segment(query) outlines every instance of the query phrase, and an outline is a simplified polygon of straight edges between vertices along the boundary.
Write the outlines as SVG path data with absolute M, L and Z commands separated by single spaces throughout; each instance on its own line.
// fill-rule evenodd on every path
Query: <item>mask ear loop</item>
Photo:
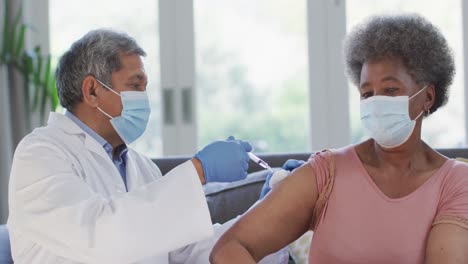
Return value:
M 101 80 L 96 79 L 99 83 L 112 92 L 120 97 L 122 96 L 107 85 L 100 81 Z
M 98 79 L 96 79 L 97 81 L 98 82 L 103 86 L 112 92 L 120 97 L 121 97 L 121 95 L 105 84 Z M 98 110 L 105 115 L 111 119 L 112 119 L 114 118 L 105 112 L 99 107 L 97 107 Z
M 423 110 L 414 120 L 416 120 L 423 115 L 424 116 L 428 116 L 429 114 L 429 110 L 427 109 Z M 421 93 L 424 90 L 429 86 L 429 84 L 425 86 L 419 91 L 408 99 L 409 100 L 410 100 Z
M 105 115 L 111 119 L 112 119 L 114 118 L 105 112 L 99 107 L 97 107 L 98 110 Z
M 422 111 L 413 121 L 417 120 L 422 116 L 424 116 L 422 115 L 426 112 L 424 111 Z
M 429 86 L 429 84 L 425 86 L 423 88 L 415 94 L 408 99 L 410 100 L 418 95 Z

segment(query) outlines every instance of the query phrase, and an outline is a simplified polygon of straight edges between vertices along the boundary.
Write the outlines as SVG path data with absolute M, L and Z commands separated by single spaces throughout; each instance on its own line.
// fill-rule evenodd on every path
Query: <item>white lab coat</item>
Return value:
M 61 114 L 51 113 L 47 126 L 36 129 L 22 140 L 16 150 L 12 166 L 9 190 L 9 205 L 10 213 L 8 224 L 11 235 L 12 252 L 16 263 L 126 263 L 146 263 L 161 264 L 168 263 L 169 252 L 208 237 L 214 234 L 205 197 L 194 166 L 190 161 L 182 164 L 163 177 L 155 164 L 149 159 L 129 149 L 127 156 L 127 174 L 128 192 L 126 192 L 122 178 L 102 146 L 67 117 Z M 189 258 L 204 255 L 207 259 L 208 253 L 198 254 L 195 247 L 186 247 L 175 252 L 173 258 L 186 263 L 197 263 Z M 200 250 L 212 247 L 205 245 Z

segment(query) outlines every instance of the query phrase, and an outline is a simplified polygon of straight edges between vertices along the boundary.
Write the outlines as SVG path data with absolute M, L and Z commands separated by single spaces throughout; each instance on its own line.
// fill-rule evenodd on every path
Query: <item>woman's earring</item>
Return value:
M 424 116 L 427 116 L 425 117 L 429 116 L 430 112 L 429 108 L 428 110 L 427 108 L 424 112 Z

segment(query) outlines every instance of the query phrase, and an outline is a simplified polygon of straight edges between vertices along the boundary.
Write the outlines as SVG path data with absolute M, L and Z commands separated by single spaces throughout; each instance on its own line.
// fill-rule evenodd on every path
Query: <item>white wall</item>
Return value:
M 344 75 L 344 68 L 342 56 L 342 41 L 346 33 L 345 1 L 339 1 L 319 0 L 317 1 L 308 1 L 308 27 L 309 61 L 309 84 L 310 120 L 311 132 L 309 137 L 312 150 L 317 150 L 340 147 L 350 144 L 350 130 L 347 81 Z

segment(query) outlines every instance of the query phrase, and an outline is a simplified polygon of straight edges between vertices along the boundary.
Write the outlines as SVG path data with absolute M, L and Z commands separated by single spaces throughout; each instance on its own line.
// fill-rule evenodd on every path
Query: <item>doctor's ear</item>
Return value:
M 100 85 L 97 81 L 95 77 L 91 75 L 88 75 L 83 79 L 82 84 L 82 88 L 81 86 L 83 97 L 83 103 L 84 103 L 94 108 L 98 106 L 98 101 L 97 94 L 100 87 Z

